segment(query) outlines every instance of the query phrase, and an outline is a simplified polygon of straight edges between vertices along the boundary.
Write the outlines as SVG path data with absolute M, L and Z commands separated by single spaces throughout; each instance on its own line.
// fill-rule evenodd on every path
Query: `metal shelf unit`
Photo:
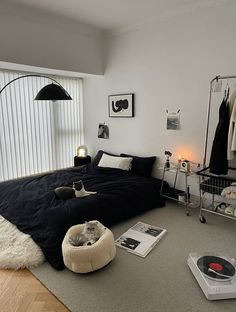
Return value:
M 180 168 L 179 163 L 175 164 L 176 163 L 170 163 L 170 167 L 168 167 L 164 166 L 163 170 L 161 187 L 160 194 L 164 197 L 178 202 L 186 207 L 186 215 L 189 216 L 190 214 L 190 196 L 188 182 L 188 177 L 191 175 L 195 174 L 195 173 L 188 171 L 181 171 Z M 163 188 L 163 187 L 167 171 L 174 175 L 174 180 L 173 187 L 167 188 L 169 189 Z M 176 188 L 177 179 L 180 174 L 184 175 L 184 179 L 185 191 L 180 190 Z M 179 200 L 179 196 L 182 196 L 183 199 Z

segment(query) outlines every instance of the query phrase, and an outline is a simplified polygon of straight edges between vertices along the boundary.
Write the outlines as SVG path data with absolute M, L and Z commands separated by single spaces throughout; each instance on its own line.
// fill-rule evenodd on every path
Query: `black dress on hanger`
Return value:
M 228 136 L 229 124 L 230 120 L 228 103 L 229 93 L 229 89 L 223 100 L 220 106 L 219 111 L 219 121 L 216 129 L 211 152 L 209 167 L 210 172 L 214 174 L 220 175 L 221 174 L 227 174 L 228 170 L 227 149 Z

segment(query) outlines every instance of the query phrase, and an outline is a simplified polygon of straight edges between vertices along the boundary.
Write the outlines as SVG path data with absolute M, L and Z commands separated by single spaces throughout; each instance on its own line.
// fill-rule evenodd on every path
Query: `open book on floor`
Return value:
M 161 228 L 147 224 L 142 222 L 138 222 L 119 237 L 115 242 L 117 246 L 125 249 L 130 252 L 142 257 L 146 257 L 146 256 L 166 233 L 166 229 Z

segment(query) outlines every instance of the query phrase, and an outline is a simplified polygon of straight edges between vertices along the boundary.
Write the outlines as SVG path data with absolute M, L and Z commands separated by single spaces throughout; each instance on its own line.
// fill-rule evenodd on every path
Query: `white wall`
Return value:
M 0 40 L 1 44 L 0 55 L 0 61 L 50 68 L 69 71 L 93 74 L 103 74 L 103 35 L 98 31 L 86 25 L 77 23 L 69 20 L 51 15 L 46 15 L 45 13 L 28 8 L 21 5 L 7 3 L 3 0 L 0 11 Z
M 145 27 L 117 35 L 108 39 L 107 46 L 107 58 L 106 69 L 104 78 L 89 78 L 84 80 L 85 128 L 85 141 L 93 155 L 98 148 L 113 152 L 125 152 L 140 155 L 157 155 L 164 161 L 164 152 L 167 148 L 173 152 L 172 160 L 176 160 L 179 154 L 195 162 L 202 162 L 204 143 L 209 86 L 209 82 L 216 74 L 236 74 L 236 64 L 235 60 L 236 50 L 235 30 L 236 26 L 236 1 L 223 1 L 221 5 L 213 7 L 207 7 L 160 21 L 153 22 Z M 135 92 L 135 118 L 108 118 L 107 95 Z M 166 130 L 166 109 L 173 111 L 180 109 L 181 117 L 181 129 L 177 131 Z M 105 122 L 109 125 L 110 133 L 110 140 L 97 139 L 97 128 L 99 122 Z

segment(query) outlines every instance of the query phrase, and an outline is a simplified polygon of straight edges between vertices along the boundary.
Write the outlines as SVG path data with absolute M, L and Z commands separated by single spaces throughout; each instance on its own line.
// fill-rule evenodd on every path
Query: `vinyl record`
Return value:
M 197 265 L 201 272 L 205 274 L 208 278 L 218 281 L 227 281 L 232 279 L 235 274 L 235 268 L 231 263 L 224 259 L 220 257 L 214 256 L 202 256 L 204 257 L 200 257 L 197 261 Z

